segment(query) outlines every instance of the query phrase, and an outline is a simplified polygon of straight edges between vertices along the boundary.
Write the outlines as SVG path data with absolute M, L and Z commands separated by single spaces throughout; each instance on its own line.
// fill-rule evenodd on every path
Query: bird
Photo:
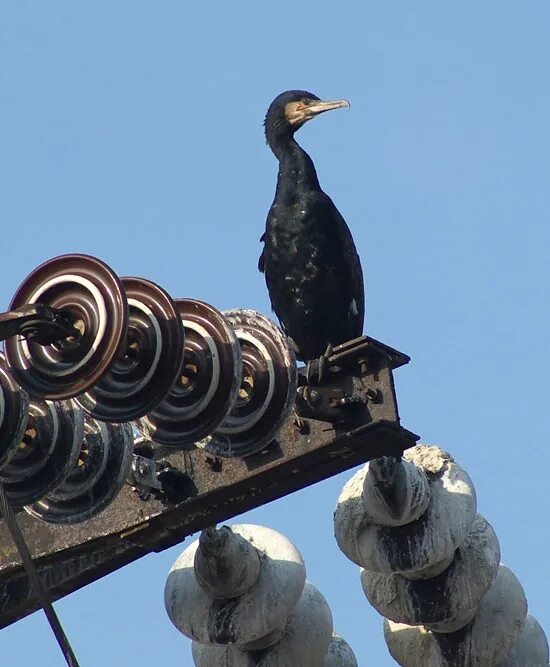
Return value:
M 362 336 L 364 320 L 364 289 L 361 263 L 349 228 L 332 200 L 321 188 L 313 161 L 306 151 L 295 140 L 295 132 L 311 119 L 327 111 L 350 107 L 347 100 L 322 100 L 312 93 L 301 90 L 289 90 L 278 95 L 270 104 L 264 122 L 266 142 L 279 162 L 276 192 L 267 216 L 266 228 L 260 239 L 263 245 L 258 264 L 259 271 L 264 274 L 272 307 L 286 335 L 291 339 L 297 358 L 307 363 L 307 379 L 321 382 L 334 346 Z

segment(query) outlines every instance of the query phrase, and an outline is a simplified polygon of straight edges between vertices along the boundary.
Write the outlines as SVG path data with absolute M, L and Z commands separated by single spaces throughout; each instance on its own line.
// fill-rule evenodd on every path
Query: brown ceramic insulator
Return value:
M 10 462 L 0 470 L 0 477 L 12 505 L 17 508 L 40 499 L 61 483 L 64 478 L 76 463 L 82 442 L 84 420 L 82 411 L 71 400 L 56 402 L 31 399 L 29 407 L 26 429 Z
M 29 396 L 14 379 L 3 354 L 0 352 L 0 469 L 8 463 L 14 455 L 24 434 L 27 422 L 29 403 Z
M 163 402 L 135 424 L 141 433 L 155 442 L 167 446 L 191 449 L 195 447 L 195 443 L 210 434 L 221 422 L 235 404 L 241 380 L 241 358 L 239 344 L 234 332 L 220 312 L 208 304 L 194 299 L 179 299 L 175 302 L 185 330 L 185 350 L 183 367 L 179 378 Z
M 12 299 L 10 310 L 31 303 L 42 303 L 68 313 L 72 319 L 74 327 L 81 332 L 80 336 L 44 346 L 17 336 L 5 340 L 5 352 L 7 360 L 19 384 L 32 395 L 54 400 L 71 398 L 87 390 L 101 379 L 117 356 L 125 337 L 128 318 L 128 308 L 125 295 L 119 279 L 107 265 L 98 259 L 87 255 L 67 254 L 48 260 L 32 272 L 23 282 Z
M 112 424 L 101 422 L 86 416 L 84 430 L 84 437 L 76 461 L 59 485 L 39 501 L 26 506 L 25 510 L 31 515 L 51 523 L 64 524 L 75 524 L 91 518 L 106 508 L 114 499 L 123 487 L 130 472 L 133 455 L 133 443 L 132 428 L 130 424 Z
M 226 457 L 244 457 L 259 451 L 266 447 L 276 436 L 283 423 L 289 415 L 295 400 L 297 380 L 295 356 L 286 336 L 267 318 L 256 311 L 241 309 L 224 311 L 224 316 L 235 332 L 241 348 L 243 370 L 241 387 L 235 407 L 211 436 L 200 443 L 209 453 Z
M 125 344 L 121 352 L 102 379 L 92 388 L 76 399 L 85 411 L 96 419 L 108 422 L 124 422 L 137 419 L 156 407 L 166 396 L 179 376 L 183 360 L 184 330 L 173 301 L 166 291 L 151 281 L 133 277 L 121 278 L 129 306 L 129 318 Z

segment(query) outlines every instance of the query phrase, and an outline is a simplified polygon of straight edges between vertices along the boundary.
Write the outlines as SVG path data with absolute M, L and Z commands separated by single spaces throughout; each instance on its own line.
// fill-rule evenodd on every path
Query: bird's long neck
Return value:
M 279 161 L 279 169 L 277 183 L 277 193 L 292 191 L 301 191 L 315 189 L 319 189 L 320 187 L 315 167 L 312 160 L 305 150 L 296 142 L 293 136 L 291 136 L 273 146 L 273 150 Z

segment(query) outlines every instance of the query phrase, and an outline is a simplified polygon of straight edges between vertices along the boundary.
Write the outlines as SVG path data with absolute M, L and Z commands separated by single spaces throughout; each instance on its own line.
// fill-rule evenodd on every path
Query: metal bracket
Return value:
M 295 408 L 299 417 L 322 420 L 334 423 L 352 420 L 355 414 L 364 416 L 365 406 L 384 403 L 384 391 L 388 388 L 382 386 L 379 371 L 383 368 L 395 369 L 411 360 L 408 356 L 368 336 L 363 336 L 333 348 L 333 353 L 328 360 L 328 373 L 321 384 L 311 385 L 306 376 L 307 371 L 305 367 L 299 369 L 299 383 Z
M 70 315 L 65 311 L 51 307 L 46 304 L 29 304 L 15 310 L 0 314 L 0 341 L 19 335 L 23 336 L 28 340 L 43 345 L 48 345 L 62 340 L 69 337 L 77 337 L 81 334 L 73 325 Z
M 361 368 L 362 373 L 366 373 L 368 367 L 372 368 L 374 362 L 377 367 L 383 361 L 393 370 L 408 363 L 411 360 L 409 356 L 379 341 L 368 336 L 362 336 L 346 342 L 333 348 L 332 354 L 328 360 L 329 367 L 335 372 L 340 372 L 343 368 L 359 364 Z
M 307 428 L 301 430 L 290 416 L 273 442 L 263 450 L 245 458 L 214 459 L 199 448 L 190 451 L 155 447 L 146 442 L 136 443 L 136 456 L 130 481 L 102 513 L 79 526 L 48 524 L 22 511 L 18 519 L 39 573 L 51 599 L 55 600 L 151 552 L 160 551 L 180 542 L 188 535 L 291 493 L 379 456 L 399 456 L 405 449 L 414 445 L 418 437 L 400 425 L 392 370 L 408 361 L 408 357 L 370 338 L 364 338 L 336 348 L 334 364 L 325 385 L 309 388 L 308 392 L 320 391 L 321 410 L 332 419 L 303 416 Z M 5 523 L 0 523 L 0 628 L 34 611 L 38 604 L 18 554 L 11 541 Z M 307 398 L 301 388 L 295 405 L 297 409 L 308 411 Z M 307 384 L 300 378 L 301 387 Z

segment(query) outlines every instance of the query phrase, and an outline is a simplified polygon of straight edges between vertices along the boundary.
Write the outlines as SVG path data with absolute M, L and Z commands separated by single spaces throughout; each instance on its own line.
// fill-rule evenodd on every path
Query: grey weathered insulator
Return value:
M 494 531 L 488 522 L 478 513 L 465 540 L 457 549 L 451 565 L 441 573 L 433 578 L 422 580 L 411 580 L 399 574 L 388 574 L 362 570 L 361 581 L 366 596 L 373 607 L 382 615 L 396 622 L 411 625 L 423 625 L 434 631 L 448 633 L 456 631 L 466 625 L 474 616 L 481 599 L 490 587 L 498 571 L 500 558 L 500 550 L 498 540 Z
M 363 500 L 367 514 L 371 522 L 386 526 L 401 526 L 409 523 L 420 517 L 426 509 L 429 502 L 430 494 L 428 480 L 423 470 L 407 460 L 397 459 L 393 457 L 382 457 L 371 461 L 366 466 L 366 472 L 363 484 Z
M 521 635 L 506 658 L 504 662 L 500 663 L 499 667 L 548 667 L 550 657 L 548 641 L 542 628 L 536 619 L 528 614 Z
M 355 663 L 324 663 L 332 636 L 332 616 L 327 602 L 320 592 L 307 581 L 301 596 L 294 610 L 289 617 L 279 641 L 266 649 L 258 651 L 247 651 L 235 646 L 222 646 L 206 645 L 193 642 L 192 652 L 196 667 L 322 667 L 326 665 L 346 667 Z
M 402 526 L 381 525 L 372 521 L 369 510 L 365 505 L 364 487 L 369 468 L 365 465 L 344 487 L 339 498 L 334 517 L 335 536 L 340 548 L 349 559 L 366 569 L 387 573 L 397 572 L 409 578 L 430 578 L 442 572 L 451 562 L 456 548 L 466 537 L 476 514 L 476 496 L 473 484 L 468 474 L 445 452 L 434 446 L 420 445 L 405 451 L 405 460 L 413 464 L 425 473 L 429 488 L 429 502 L 423 514 L 414 521 Z M 392 475 L 396 479 L 403 479 L 406 474 Z M 410 502 L 416 498 L 415 494 L 409 493 Z M 390 502 L 391 492 L 384 495 Z M 377 475 L 382 469 L 378 465 Z
M 251 543 L 227 526 L 222 526 L 219 530 L 214 527 L 203 530 L 199 538 L 199 548 L 195 551 L 194 569 L 199 584 L 213 599 L 226 599 L 240 596 L 250 588 L 258 578 L 260 569 L 260 557 L 258 552 Z
M 215 599 L 199 584 L 194 567 L 197 549 L 201 548 L 198 540 L 190 545 L 175 562 L 169 574 L 165 589 L 165 605 L 169 616 L 174 624 L 184 635 L 203 644 L 234 644 L 247 649 L 257 649 L 264 648 L 277 641 L 290 614 L 300 598 L 305 582 L 305 567 L 299 552 L 287 538 L 270 528 L 246 524 L 231 526 L 230 530 L 251 544 L 259 555 L 260 564 L 259 573 L 252 586 L 241 595 L 227 599 Z M 240 548 L 233 548 L 235 542 L 225 539 L 228 551 L 235 559 L 239 558 Z M 224 572 L 220 570 L 220 581 L 213 585 L 213 577 L 209 574 L 209 586 L 223 587 Z M 223 558 L 224 567 L 238 573 L 238 563 L 228 564 L 228 559 Z
M 421 626 L 412 626 L 397 623 L 384 619 L 384 634 L 389 651 L 398 664 L 404 667 L 452 667 L 477 666 L 481 667 L 499 665 L 507 655 L 520 636 L 527 612 L 527 604 L 521 584 L 510 570 L 501 564 L 493 584 L 482 600 L 475 616 L 470 624 L 456 633 L 435 633 Z
M 340 636 L 337 633 L 333 633 L 332 638 L 322 667 L 358 667 L 357 660 L 349 644 Z

